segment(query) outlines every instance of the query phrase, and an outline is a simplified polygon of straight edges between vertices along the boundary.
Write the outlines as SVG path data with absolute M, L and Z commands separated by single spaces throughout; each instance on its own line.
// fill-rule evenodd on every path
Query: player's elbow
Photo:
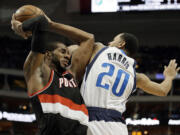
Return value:
M 162 91 L 161 89 L 161 92 L 162 93 L 159 95 L 164 97 L 168 95 L 168 92 L 163 89 Z
M 94 40 L 94 35 L 92 34 L 91 33 L 89 37 L 85 42 L 88 47 L 89 48 L 93 48 L 95 39 Z
M 90 33 L 88 33 L 88 38 L 90 39 L 94 39 L 94 34 Z
M 88 39 L 89 41 L 93 43 L 95 40 L 95 39 L 93 34 L 89 34 Z
M 77 42 L 77 44 L 83 44 L 81 43 L 85 44 L 83 43 L 90 44 L 94 44 L 95 39 L 93 34 L 87 33 L 89 34 L 84 35 L 84 37 L 83 38 L 79 38 L 79 41 L 73 40 Z

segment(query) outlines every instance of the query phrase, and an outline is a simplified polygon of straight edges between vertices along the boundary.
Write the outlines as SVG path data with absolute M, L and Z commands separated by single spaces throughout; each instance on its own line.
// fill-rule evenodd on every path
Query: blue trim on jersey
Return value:
M 104 120 L 106 122 L 121 122 L 125 124 L 125 122 L 124 118 L 123 118 L 121 113 L 118 111 L 110 109 L 95 107 L 87 107 L 89 116 L 89 121 L 99 121 Z
M 87 67 L 86 72 L 85 81 L 86 81 L 90 70 L 96 60 L 101 53 L 109 47 L 105 47 L 103 48 L 97 53 L 93 59 L 89 64 Z
M 137 64 L 135 60 L 133 65 L 134 71 L 134 85 L 132 91 L 132 93 L 135 92 L 136 88 L 136 71 L 135 67 L 136 69 L 136 64 Z
M 134 83 L 131 94 L 129 96 L 127 99 L 129 99 L 133 92 L 134 93 L 136 90 L 136 68 L 135 70 L 136 65 L 136 61 L 134 59 L 133 69 L 134 67 Z
M 126 56 L 127 56 L 125 52 L 121 49 L 119 50 Z

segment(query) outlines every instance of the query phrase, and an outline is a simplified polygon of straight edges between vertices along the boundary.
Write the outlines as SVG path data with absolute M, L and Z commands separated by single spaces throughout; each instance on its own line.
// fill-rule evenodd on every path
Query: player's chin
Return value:
M 61 66 L 64 70 L 65 69 L 69 66 L 67 63 L 62 63 Z

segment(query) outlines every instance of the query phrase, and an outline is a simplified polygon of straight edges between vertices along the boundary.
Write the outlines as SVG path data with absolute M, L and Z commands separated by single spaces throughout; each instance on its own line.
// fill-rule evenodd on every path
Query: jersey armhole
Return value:
M 53 80 L 54 74 L 54 70 L 51 70 L 51 74 L 48 82 L 42 89 L 38 90 L 35 92 L 31 94 L 28 93 L 28 96 L 31 97 L 32 97 L 42 92 L 48 88 L 51 84 Z
M 102 52 L 106 50 L 108 47 L 105 47 L 103 48 L 97 52 L 93 59 L 92 60 L 87 66 L 86 68 L 86 72 L 84 76 L 85 76 L 85 82 L 86 80 L 90 70 L 95 62 L 96 60 Z

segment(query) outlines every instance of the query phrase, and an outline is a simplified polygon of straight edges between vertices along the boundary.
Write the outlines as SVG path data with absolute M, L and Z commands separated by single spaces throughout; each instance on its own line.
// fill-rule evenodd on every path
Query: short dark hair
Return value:
M 136 54 L 138 50 L 139 43 L 137 37 L 135 35 L 128 33 L 123 33 L 121 37 L 122 37 L 122 39 L 126 42 L 125 47 L 126 50 L 128 51 L 129 55 L 134 57 Z
M 53 51 L 58 48 L 58 45 L 57 44 L 62 42 L 54 41 L 50 41 L 52 42 L 47 42 L 46 45 L 46 51 Z

